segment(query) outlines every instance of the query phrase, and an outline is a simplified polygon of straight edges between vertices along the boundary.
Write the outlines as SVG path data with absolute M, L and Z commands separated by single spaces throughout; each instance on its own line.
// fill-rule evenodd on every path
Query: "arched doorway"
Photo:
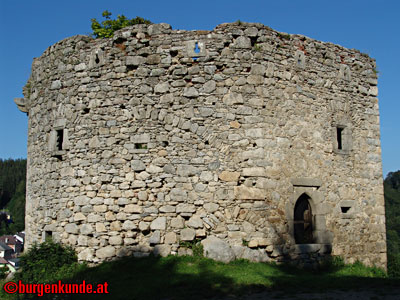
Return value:
M 294 236 L 296 244 L 309 244 L 313 243 L 314 238 L 313 237 L 313 217 L 311 207 L 309 202 L 310 198 L 307 194 L 302 194 L 298 199 L 295 206 L 294 211 Z

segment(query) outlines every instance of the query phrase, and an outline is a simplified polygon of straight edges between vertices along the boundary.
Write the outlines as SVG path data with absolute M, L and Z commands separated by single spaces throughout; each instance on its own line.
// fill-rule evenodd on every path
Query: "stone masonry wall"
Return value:
M 374 60 L 356 50 L 314 40 L 304 36 L 279 33 L 262 24 L 221 24 L 212 31 L 194 31 L 172 30 L 168 24 L 138 25 L 121 30 L 111 39 L 94 40 L 86 36 L 76 36 L 63 40 L 48 48 L 40 58 L 34 59 L 31 76 L 24 90 L 25 98 L 15 100 L 20 109 L 29 115 L 27 204 L 26 209 L 26 234 L 28 246 L 49 236 L 75 248 L 80 259 L 94 263 L 124 255 L 148 255 L 151 251 L 161 255 L 191 253 L 187 246 L 201 239 L 207 256 L 226 261 L 239 257 L 260 261 L 292 260 L 307 264 L 327 255 L 340 255 L 348 262 L 359 260 L 369 265 L 386 266 L 386 243 L 376 74 Z M 306 244 L 296 244 L 294 236 L 296 200 L 307 196 L 312 210 L 313 242 Z

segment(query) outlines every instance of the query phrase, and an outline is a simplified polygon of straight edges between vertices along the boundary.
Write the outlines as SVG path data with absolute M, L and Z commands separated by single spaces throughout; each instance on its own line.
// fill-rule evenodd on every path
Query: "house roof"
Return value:
M 0 264 L 8 264 L 8 261 L 2 257 L 0 257 Z
M 23 243 L 25 238 L 25 232 L 18 232 L 20 233 L 16 233 L 14 236 L 16 239 Z
M 25 238 L 25 232 L 19 232 L 14 235 L 16 235 L 21 236 L 19 237 Z
M 2 251 L 13 250 L 13 249 L 4 243 L 2 242 L 0 242 L 0 251 Z
M 21 243 L 15 236 L 11 235 L 2 235 L 4 236 L 0 236 L 0 242 L 1 242 L 8 245 L 12 245 L 21 244 Z

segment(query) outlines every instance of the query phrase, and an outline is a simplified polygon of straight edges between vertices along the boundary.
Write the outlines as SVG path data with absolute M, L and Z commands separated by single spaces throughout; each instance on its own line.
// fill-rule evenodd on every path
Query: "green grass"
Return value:
M 241 295 L 266 289 L 277 290 L 284 290 L 285 295 L 290 295 L 300 291 L 325 291 L 329 289 L 337 289 L 388 288 L 399 285 L 400 281 L 387 278 L 386 274 L 382 270 L 366 267 L 359 263 L 351 265 L 343 265 L 334 262 L 325 266 L 324 270 L 316 271 L 306 271 L 287 266 L 273 264 L 255 263 L 244 260 L 239 260 L 226 264 L 199 257 L 181 256 L 183 257 L 171 256 L 164 258 L 149 257 L 145 258 L 138 258 L 128 257 L 112 262 L 106 262 L 92 268 L 87 267 L 78 271 L 72 279 L 67 279 L 63 282 L 75 282 L 79 283 L 83 280 L 94 284 L 108 282 L 110 294 L 106 295 L 59 295 L 58 299 L 207 299 L 212 297 L 216 298 L 229 295 Z M 17 299 L 4 295 L 3 290 L 0 299 Z

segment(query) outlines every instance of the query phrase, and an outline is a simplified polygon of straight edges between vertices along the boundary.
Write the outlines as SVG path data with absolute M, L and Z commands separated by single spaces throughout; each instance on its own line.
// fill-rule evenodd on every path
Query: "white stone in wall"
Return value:
M 159 217 L 152 221 L 150 225 L 151 230 L 165 230 L 166 228 L 166 217 Z

